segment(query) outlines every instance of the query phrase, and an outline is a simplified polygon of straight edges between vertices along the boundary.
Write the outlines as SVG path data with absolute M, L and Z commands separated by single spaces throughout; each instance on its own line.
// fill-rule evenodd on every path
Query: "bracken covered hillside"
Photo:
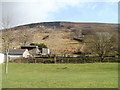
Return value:
M 24 34 L 26 33 L 22 33 L 27 31 L 27 34 L 29 34 L 27 38 L 29 38 L 27 43 L 25 44 L 28 45 L 31 43 L 43 43 L 47 45 L 51 50 L 54 53 L 65 53 L 72 52 L 70 53 L 76 52 L 82 48 L 83 44 L 83 42 L 82 41 L 78 41 L 75 37 L 76 35 L 74 34 L 80 34 L 83 40 L 84 40 L 85 35 L 86 36 L 92 34 L 92 32 L 98 30 L 103 29 L 109 31 L 109 30 L 116 31 L 118 30 L 118 26 L 117 24 L 113 24 L 97 23 L 83 23 L 65 22 L 44 22 L 42 23 L 36 23 L 24 25 L 15 27 L 8 31 L 3 31 L 3 33 L 8 32 L 10 34 L 11 32 L 12 36 L 10 37 L 14 36 L 14 40 L 13 40 L 11 45 L 10 48 L 19 48 L 22 44 L 21 45 L 21 40 L 17 40 L 15 39 L 20 38 L 20 34 Z M 23 37 L 22 41 L 24 39 Z M 84 36 L 83 38 L 82 36 Z M 77 32 L 79 33 L 76 33 Z M 22 36 L 21 37 L 22 39 Z

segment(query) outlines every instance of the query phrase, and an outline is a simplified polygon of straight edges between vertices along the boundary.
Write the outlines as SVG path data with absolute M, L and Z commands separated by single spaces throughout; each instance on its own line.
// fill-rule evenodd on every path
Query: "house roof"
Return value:
M 36 46 L 22 46 L 20 47 L 27 48 L 36 48 Z
M 21 49 L 26 49 L 30 50 L 36 48 L 38 46 L 21 46 Z
M 25 51 L 27 49 L 10 49 L 8 54 L 11 55 L 22 55 Z

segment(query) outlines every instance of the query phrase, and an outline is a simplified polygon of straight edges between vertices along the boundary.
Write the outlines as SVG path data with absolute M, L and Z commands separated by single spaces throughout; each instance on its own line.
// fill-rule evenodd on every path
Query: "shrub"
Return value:
M 30 45 L 37 46 L 40 48 L 47 48 L 47 46 L 43 43 L 39 44 L 35 43 L 31 43 Z

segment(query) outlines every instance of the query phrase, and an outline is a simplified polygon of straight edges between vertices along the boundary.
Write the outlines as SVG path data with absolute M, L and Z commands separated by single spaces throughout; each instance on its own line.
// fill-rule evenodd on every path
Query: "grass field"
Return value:
M 95 63 L 93 64 L 9 64 L 9 72 L 6 76 L 4 72 L 4 64 L 2 65 L 3 69 L 3 88 L 118 88 L 118 64 L 116 63 Z

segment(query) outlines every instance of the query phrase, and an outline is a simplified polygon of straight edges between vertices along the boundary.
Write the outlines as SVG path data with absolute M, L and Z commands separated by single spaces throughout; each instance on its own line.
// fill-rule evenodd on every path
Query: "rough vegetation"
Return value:
M 50 47 L 51 52 L 56 53 L 54 54 L 67 53 L 75 53 L 81 51 L 85 51 L 86 47 L 84 44 L 85 38 L 90 36 L 95 31 L 99 31 L 100 29 L 106 31 L 111 32 L 117 32 L 118 28 L 118 26 L 117 24 L 113 24 L 95 23 L 82 23 L 64 22 L 46 22 L 42 23 L 37 23 L 25 25 L 15 27 L 7 30 L 3 30 L 3 40 L 7 37 L 7 39 L 6 43 L 7 42 L 5 46 L 12 48 L 18 48 L 22 45 L 29 45 L 31 43 L 44 43 L 49 49 Z M 7 32 L 7 36 L 5 35 Z M 12 37 L 10 38 L 8 38 L 8 37 Z

